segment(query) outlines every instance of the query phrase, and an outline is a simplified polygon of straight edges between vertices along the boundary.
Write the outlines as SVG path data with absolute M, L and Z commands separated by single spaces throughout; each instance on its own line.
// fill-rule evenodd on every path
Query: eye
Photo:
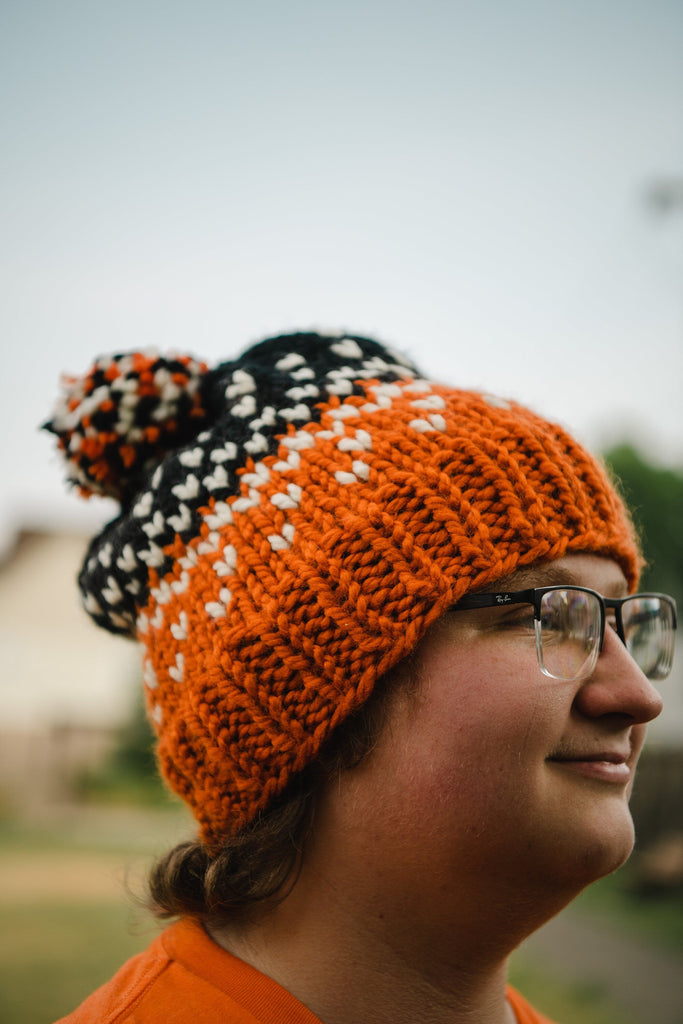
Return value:
M 534 632 L 534 614 L 532 606 L 525 606 L 521 605 L 516 609 L 511 609 L 497 618 L 497 624 L 499 628 L 508 629 L 513 629 Z

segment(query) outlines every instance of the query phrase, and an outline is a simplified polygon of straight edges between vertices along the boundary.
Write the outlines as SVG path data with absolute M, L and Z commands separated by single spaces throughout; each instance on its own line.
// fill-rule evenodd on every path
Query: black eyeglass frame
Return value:
M 492 607 L 505 607 L 510 605 L 528 603 L 534 607 L 534 619 L 540 623 L 542 598 L 546 593 L 565 590 L 578 591 L 591 594 L 597 599 L 600 609 L 600 634 L 598 650 L 598 656 L 603 648 L 607 610 L 613 610 L 615 614 L 615 623 L 617 635 L 626 648 L 627 645 L 623 622 L 622 607 L 635 599 L 658 599 L 668 605 L 671 611 L 673 631 L 677 629 L 677 609 L 675 599 L 667 595 L 656 592 L 640 592 L 621 598 L 607 598 L 593 589 L 572 584 L 555 585 L 509 592 L 505 591 L 469 594 L 451 607 L 451 611 L 480 609 Z M 541 660 L 541 667 L 545 674 L 551 675 L 544 668 Z

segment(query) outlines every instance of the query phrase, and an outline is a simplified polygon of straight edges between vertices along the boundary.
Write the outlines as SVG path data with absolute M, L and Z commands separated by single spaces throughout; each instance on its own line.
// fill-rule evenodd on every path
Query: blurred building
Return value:
M 21 531 L 5 551 L 0 568 L 0 801 L 7 805 L 54 799 L 65 795 L 70 780 L 82 769 L 97 766 L 110 750 L 116 729 L 129 717 L 140 683 L 139 653 L 135 644 L 95 627 L 81 606 L 75 580 L 87 545 L 87 538 L 79 534 Z

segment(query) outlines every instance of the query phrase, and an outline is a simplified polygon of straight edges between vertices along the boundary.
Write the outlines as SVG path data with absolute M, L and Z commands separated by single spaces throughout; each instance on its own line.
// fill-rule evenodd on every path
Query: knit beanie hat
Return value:
M 296 334 L 268 339 L 213 369 L 188 356 L 129 353 L 101 357 L 83 378 L 69 378 L 47 429 L 56 434 L 72 479 L 84 496 L 100 493 L 118 498 L 122 512 L 91 543 L 79 579 L 84 605 L 98 625 L 142 641 L 147 706 L 158 737 L 158 762 L 169 785 L 192 806 L 209 849 L 261 813 L 300 770 L 313 761 L 336 726 L 367 699 L 379 677 L 413 650 L 431 622 L 470 591 L 485 587 L 525 565 L 560 558 L 568 552 L 590 552 L 617 560 L 632 588 L 638 579 L 639 556 L 630 521 L 603 468 L 562 430 L 514 402 L 425 380 L 413 365 L 381 344 L 363 337 Z

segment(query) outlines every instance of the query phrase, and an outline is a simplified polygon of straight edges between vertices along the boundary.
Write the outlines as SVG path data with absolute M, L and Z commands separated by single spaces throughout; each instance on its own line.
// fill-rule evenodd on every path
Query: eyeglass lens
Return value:
M 557 588 L 542 594 L 540 605 L 540 620 L 536 620 L 536 639 L 540 665 L 545 674 L 557 679 L 572 680 L 589 674 L 595 666 L 599 654 L 602 631 L 602 605 L 596 593 L 570 588 Z M 674 613 L 671 605 L 656 595 L 635 595 L 618 603 L 617 618 L 620 610 L 624 642 L 629 652 L 646 676 L 652 680 L 665 679 L 671 668 L 674 649 Z
M 568 680 L 575 679 L 591 672 L 598 657 L 601 635 L 602 611 L 600 603 L 594 594 L 568 588 L 548 591 L 541 596 L 540 618 L 537 622 L 537 643 L 540 665 L 545 674 L 557 679 Z
M 647 677 L 652 680 L 664 679 L 669 674 L 673 660 L 675 631 L 671 606 L 656 596 L 635 596 L 623 603 L 621 610 L 624 636 L 627 649 Z

